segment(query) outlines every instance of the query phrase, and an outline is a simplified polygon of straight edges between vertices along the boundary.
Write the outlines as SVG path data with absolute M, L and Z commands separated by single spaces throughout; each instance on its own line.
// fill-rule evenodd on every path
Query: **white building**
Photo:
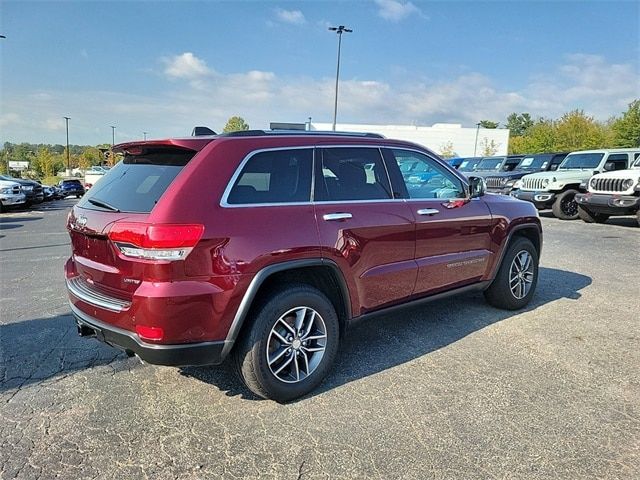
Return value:
M 431 126 L 391 125 L 342 124 L 338 123 L 335 130 L 350 132 L 369 132 L 381 134 L 388 138 L 410 141 L 424 146 L 437 153 L 441 153 L 450 146 L 455 155 L 464 157 L 484 155 L 485 145 L 495 145 L 495 155 L 507 155 L 510 130 L 506 129 L 463 128 L 461 124 L 452 124 L 438 123 Z M 310 130 L 332 130 L 332 123 L 319 123 L 311 122 Z

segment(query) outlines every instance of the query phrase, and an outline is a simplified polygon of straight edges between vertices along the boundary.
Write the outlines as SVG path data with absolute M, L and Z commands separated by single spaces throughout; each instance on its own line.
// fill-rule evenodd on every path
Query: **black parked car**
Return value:
M 60 189 L 61 187 L 63 197 L 66 198 L 72 196 L 78 198 L 82 197 L 85 193 L 85 189 L 80 180 L 74 179 L 67 180 L 62 180 L 59 184 Z
M 35 181 L 26 179 L 9 177 L 11 176 L 0 175 L 0 180 L 11 181 L 15 182 L 20 184 L 21 188 L 21 192 L 25 194 L 26 198 L 26 204 L 29 205 L 42 203 L 44 200 L 44 194 L 42 185 Z
M 493 174 L 484 177 L 488 192 L 508 195 L 516 186 L 516 182 L 526 175 L 537 172 L 544 171 L 555 171 L 563 160 L 567 156 L 568 152 L 560 153 L 548 153 L 528 155 L 523 157 L 513 171 Z

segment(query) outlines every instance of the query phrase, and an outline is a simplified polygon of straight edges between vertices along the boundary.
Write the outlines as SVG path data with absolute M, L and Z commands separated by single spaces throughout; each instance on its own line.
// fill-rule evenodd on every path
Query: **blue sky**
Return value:
M 141 137 L 144 130 L 152 137 L 185 135 L 198 123 L 220 130 L 230 115 L 242 115 L 253 128 L 266 128 L 269 121 L 330 121 L 332 116 L 337 38 L 326 26 L 343 24 L 355 30 L 343 40 L 339 121 L 354 123 L 429 125 L 438 122 L 453 122 L 471 126 L 481 119 L 503 121 L 508 113 L 527 111 L 536 116 L 557 116 L 576 107 L 603 120 L 622 111 L 631 99 L 640 97 L 640 3 L 607 1 L 431 2 L 390 0 L 327 2 L 323 1 L 203 2 L 39 2 L 2 1 L 0 31 L 8 38 L 1 41 L 1 80 L 0 141 L 64 142 L 64 115 L 70 116 L 71 143 L 110 142 L 111 125 L 116 125 L 116 142 Z

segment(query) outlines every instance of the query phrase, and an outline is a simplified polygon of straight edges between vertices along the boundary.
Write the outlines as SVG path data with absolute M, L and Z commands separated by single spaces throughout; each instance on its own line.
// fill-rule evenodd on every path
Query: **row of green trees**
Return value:
M 566 113 L 557 119 L 539 118 L 534 121 L 529 113 L 513 113 L 506 118 L 505 127 L 510 129 L 509 153 L 533 153 L 563 151 L 571 151 L 602 148 L 615 148 L 636 147 L 640 146 L 640 100 L 635 100 L 629 104 L 627 110 L 617 117 L 613 117 L 606 121 L 599 121 L 588 115 L 581 110 L 576 110 Z M 499 123 L 484 120 L 480 126 L 484 128 L 497 128 Z
M 0 170 L 4 173 L 9 172 L 9 161 L 29 161 L 29 173 L 37 178 L 50 177 L 65 169 L 67 165 L 67 152 L 66 147 L 59 145 L 22 143 L 16 144 L 5 142 L 0 153 Z M 94 165 L 108 163 L 108 156 L 103 153 L 109 149 L 109 144 L 93 146 L 69 145 L 69 163 L 71 168 L 87 169 Z

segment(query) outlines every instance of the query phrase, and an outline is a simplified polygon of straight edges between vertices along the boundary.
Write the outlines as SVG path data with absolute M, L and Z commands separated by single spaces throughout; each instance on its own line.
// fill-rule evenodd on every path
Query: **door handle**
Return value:
M 332 221 L 349 219 L 353 218 L 351 213 L 331 213 L 327 214 L 324 214 L 322 218 L 326 221 Z
M 417 214 L 422 215 L 430 216 L 435 215 L 439 213 L 439 210 L 431 208 L 427 208 L 425 209 L 421 209 L 417 210 Z

